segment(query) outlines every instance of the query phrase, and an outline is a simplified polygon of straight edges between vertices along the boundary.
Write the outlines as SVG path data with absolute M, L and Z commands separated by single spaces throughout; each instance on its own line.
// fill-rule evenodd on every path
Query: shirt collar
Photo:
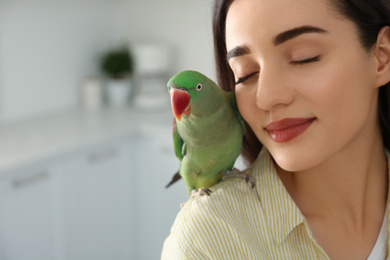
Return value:
M 267 223 L 272 233 L 275 242 L 279 244 L 282 243 L 293 229 L 304 222 L 304 217 L 299 209 L 287 191 L 284 185 L 277 174 L 271 155 L 265 148 L 263 148 L 253 166 L 254 173 L 256 181 L 256 188 L 259 194 L 259 197 L 266 217 Z
M 281 244 L 294 229 L 299 225 L 305 222 L 304 216 L 303 215 L 291 197 L 285 187 L 278 175 L 271 156 L 267 149 L 263 148 L 260 153 L 258 158 L 253 165 L 253 170 L 256 181 L 256 188 L 259 194 L 259 199 L 262 205 L 266 217 L 267 223 L 272 233 L 275 242 Z M 388 165 L 388 185 L 387 218 L 388 222 L 387 223 L 388 234 L 390 234 L 390 153 L 387 149 L 385 152 Z M 390 259 L 390 239 L 388 239 L 388 254 Z

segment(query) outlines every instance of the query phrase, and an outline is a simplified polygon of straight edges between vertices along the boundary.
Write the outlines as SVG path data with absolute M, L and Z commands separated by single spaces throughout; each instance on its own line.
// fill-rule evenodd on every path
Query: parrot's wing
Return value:
M 240 124 L 243 131 L 243 136 L 246 132 L 246 130 L 245 121 L 241 115 L 238 109 L 238 108 L 235 95 L 233 92 L 228 92 L 228 94 L 230 98 L 231 103 L 237 119 Z
M 175 154 L 177 158 L 181 161 L 182 161 L 184 155 L 184 151 L 183 146 L 184 146 L 184 142 L 179 133 L 177 127 L 176 123 L 176 119 L 174 119 L 173 124 L 173 138 Z
M 176 120 L 175 118 L 173 121 L 173 138 L 175 154 L 180 161 L 182 161 L 184 155 L 183 150 L 184 152 L 184 142 L 179 133 L 177 129 Z M 177 172 L 176 172 L 172 178 L 172 179 L 166 186 L 167 189 L 169 187 L 177 181 L 181 179 L 180 170 Z

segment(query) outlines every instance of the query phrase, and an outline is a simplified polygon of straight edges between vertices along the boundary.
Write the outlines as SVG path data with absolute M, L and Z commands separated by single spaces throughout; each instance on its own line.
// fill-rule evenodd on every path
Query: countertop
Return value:
M 55 156 L 68 153 L 82 148 L 138 133 L 160 138 L 171 138 L 171 131 L 173 116 L 169 106 L 154 112 L 149 111 L 145 112 L 135 110 L 130 107 L 106 107 L 98 110 L 88 111 L 82 108 L 76 108 L 15 123 L 4 123 L 0 124 L 0 173 L 2 173 L 32 163 L 51 158 Z

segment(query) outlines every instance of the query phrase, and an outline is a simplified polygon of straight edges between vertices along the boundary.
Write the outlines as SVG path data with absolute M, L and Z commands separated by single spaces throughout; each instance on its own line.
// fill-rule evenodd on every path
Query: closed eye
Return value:
M 235 85 L 237 85 L 244 82 L 259 72 L 255 72 L 253 73 L 252 73 L 246 76 L 239 78 L 238 79 L 235 83 Z
M 296 61 L 291 61 L 290 64 L 297 65 L 301 65 L 309 63 L 316 62 L 320 60 L 320 56 L 317 56 L 312 58 Z

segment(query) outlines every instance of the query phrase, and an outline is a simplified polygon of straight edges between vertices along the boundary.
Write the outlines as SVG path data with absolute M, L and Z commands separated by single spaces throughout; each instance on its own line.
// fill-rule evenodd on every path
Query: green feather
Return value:
M 188 190 L 203 188 L 208 188 L 220 182 L 223 173 L 231 169 L 240 153 L 241 152 L 243 136 L 245 132 L 245 123 L 238 110 L 234 94 L 230 92 L 226 92 L 220 88 L 210 79 L 198 72 L 194 71 L 184 71 L 177 74 L 170 79 L 168 83 L 168 89 L 174 88 L 186 90 L 190 96 L 191 113 L 183 115 L 180 121 L 176 120 L 173 133 L 174 146 L 176 155 L 181 162 L 179 173 L 183 179 Z M 197 89 L 200 83 L 202 86 L 201 90 Z

